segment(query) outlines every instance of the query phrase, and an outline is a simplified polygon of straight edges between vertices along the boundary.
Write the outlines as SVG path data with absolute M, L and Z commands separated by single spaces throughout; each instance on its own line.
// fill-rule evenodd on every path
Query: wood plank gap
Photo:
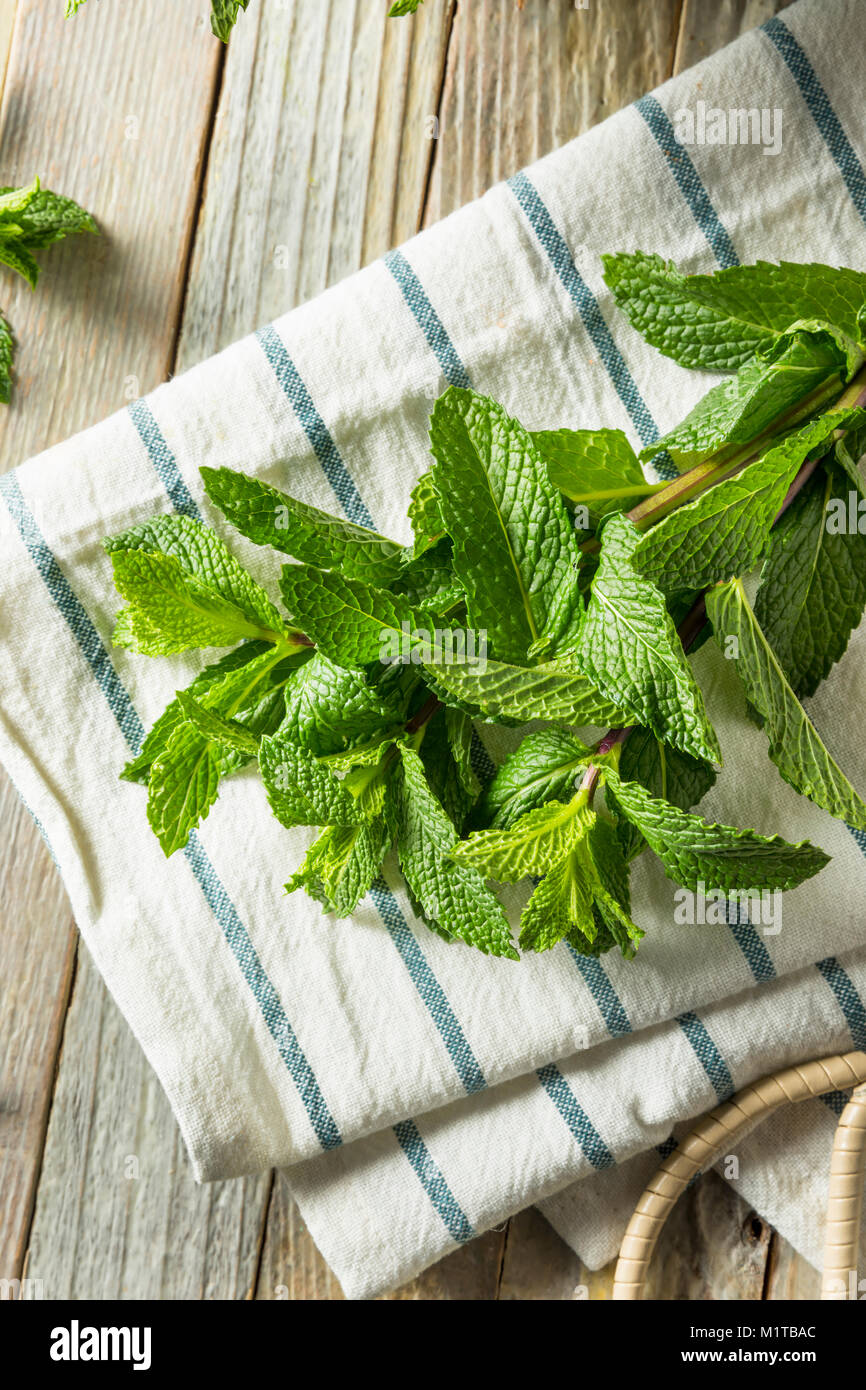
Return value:
M 422 199 L 415 231 L 420 232 L 424 224 L 428 205 L 434 169 L 439 147 L 439 138 L 441 134 L 441 116 L 449 61 L 455 29 L 459 0 L 450 0 L 451 8 L 448 20 L 448 37 L 443 49 L 442 63 L 436 103 L 437 138 L 431 141 L 431 149 L 427 167 Z
M 686 0 L 679 0 L 679 6 L 674 25 L 674 40 L 672 51 L 671 63 L 666 76 L 669 80 L 673 75 L 681 72 L 683 66 L 682 57 L 685 30 L 686 8 Z
M 496 1281 L 496 1287 L 495 1300 L 500 1300 L 508 1246 L 509 1237 L 511 1229 L 511 1218 L 506 1223 L 503 1238 Z
M 222 89 L 227 57 L 228 44 L 222 44 L 214 73 L 207 121 L 202 140 L 198 166 L 196 172 L 195 206 L 190 222 L 190 232 L 185 250 L 182 287 L 169 356 L 169 378 L 175 373 L 189 287 L 191 267 L 204 200 L 211 148 Z
M 276 1179 L 276 1170 L 271 1169 L 269 1176 L 269 1185 L 266 1199 L 263 1206 L 258 1238 L 253 1276 L 250 1282 L 250 1289 L 247 1297 L 251 1301 L 257 1301 L 261 1280 L 266 1238 L 270 1213 L 275 1191 Z

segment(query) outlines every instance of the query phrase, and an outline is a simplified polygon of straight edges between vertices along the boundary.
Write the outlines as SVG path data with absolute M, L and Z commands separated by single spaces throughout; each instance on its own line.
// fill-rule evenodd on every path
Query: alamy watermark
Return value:
M 775 936 L 781 932 L 783 893 L 779 890 L 731 890 L 726 893 L 720 889 L 707 890 L 704 881 L 698 881 L 697 892 L 682 887 L 674 891 L 674 924 L 679 925 L 712 925 L 737 924 L 747 921 L 756 927 L 760 927 L 766 936 Z
M 694 108 L 680 108 L 673 115 L 674 139 L 682 146 L 726 145 L 731 146 L 746 145 L 762 146 L 764 155 L 775 156 L 781 152 L 783 111 L 779 108 L 722 108 L 710 106 L 703 100 L 698 100 Z
M 415 628 L 404 619 L 399 633 L 390 629 L 383 629 L 380 639 L 380 661 L 385 665 L 407 664 L 465 665 L 482 675 L 487 670 L 487 629 L 457 628 L 431 629 Z

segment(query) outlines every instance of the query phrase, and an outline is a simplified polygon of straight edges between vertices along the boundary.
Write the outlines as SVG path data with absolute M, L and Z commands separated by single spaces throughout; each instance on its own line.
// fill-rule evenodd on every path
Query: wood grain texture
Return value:
M 43 271 L 35 294 L 19 278 L 3 277 L 3 303 L 18 340 L 17 383 L 12 404 L 0 418 L 0 452 L 8 467 L 122 407 L 132 395 L 149 390 L 165 378 L 169 370 L 214 87 L 221 49 L 209 32 L 207 0 L 150 0 L 147 5 L 88 4 L 71 21 L 64 20 L 62 3 L 19 0 L 0 115 L 0 167 L 8 183 L 28 183 L 37 172 L 45 185 L 75 198 L 96 216 L 103 236 L 71 239 L 42 253 Z

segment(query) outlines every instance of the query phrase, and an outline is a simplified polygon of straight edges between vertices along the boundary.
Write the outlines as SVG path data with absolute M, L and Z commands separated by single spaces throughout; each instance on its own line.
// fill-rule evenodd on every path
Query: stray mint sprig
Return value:
M 430 423 L 431 463 L 407 499 L 410 546 L 312 508 L 264 481 L 225 469 L 201 471 L 209 499 L 248 540 L 284 558 L 278 585 L 285 609 L 247 572 L 212 528 L 183 517 L 159 517 L 106 542 L 125 607 L 118 617 L 116 644 L 152 656 L 211 646 L 232 648 L 171 702 L 122 776 L 147 786 L 148 817 L 167 855 L 176 852 L 214 805 L 222 778 L 257 759 L 272 810 L 284 826 L 316 825 L 321 831 L 289 882 L 338 916 L 350 916 L 395 848 L 411 902 L 432 931 L 498 956 L 517 957 L 508 922 L 491 884 L 533 880 L 518 936 L 523 950 L 547 950 L 563 940 L 580 953 L 634 955 L 645 932 L 633 916 L 629 865 L 640 852 L 656 855 L 665 874 L 688 889 L 726 895 L 789 890 L 821 871 L 828 856 L 809 842 L 705 820 L 693 809 L 712 784 L 724 754 L 688 656 L 710 633 L 734 659 L 748 708 L 783 779 L 823 810 L 866 832 L 866 803 L 838 765 L 799 701 L 829 675 L 866 608 L 866 541 L 858 526 L 829 526 L 864 494 L 857 463 L 866 448 L 866 278 L 851 270 L 764 264 L 690 278 L 654 256 L 607 257 L 607 282 L 637 328 L 684 365 L 731 371 L 646 457 L 663 447 L 683 471 L 671 483 L 649 483 L 625 434 L 607 428 L 528 430 L 498 403 L 466 389 L 449 388 L 435 404 Z M 477 724 L 526 725 L 487 787 L 478 778 Z M 741 578 L 761 566 L 755 605 L 749 604 Z
M 34 253 L 70 235 L 86 232 L 99 233 L 93 217 L 72 200 L 42 188 L 37 177 L 31 185 L 20 188 L 0 187 L 0 263 L 23 277 L 32 289 L 36 289 L 40 268 Z M 0 313 L 0 402 L 7 404 L 11 396 L 14 353 L 14 339 L 8 320 Z

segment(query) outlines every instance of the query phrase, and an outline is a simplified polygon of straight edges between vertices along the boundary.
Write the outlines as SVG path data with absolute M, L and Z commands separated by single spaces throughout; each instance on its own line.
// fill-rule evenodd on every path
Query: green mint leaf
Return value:
M 424 610 L 433 615 L 443 616 L 465 602 L 466 595 L 462 585 L 454 573 L 452 562 L 452 551 L 450 541 L 444 540 L 405 565 L 399 576 L 391 586 L 391 591 L 402 596 L 417 610 Z
M 866 543 L 858 531 L 833 529 L 828 509 L 833 499 L 839 499 L 847 514 L 851 480 L 846 471 L 832 463 L 826 470 L 820 469 L 796 498 L 775 527 L 755 600 L 754 615 L 798 699 L 813 694 L 845 651 L 852 631 L 859 624 L 866 606 Z
M 457 832 L 428 785 L 421 759 L 414 749 L 401 744 L 402 775 L 398 795 L 399 826 L 397 847 L 402 871 L 412 892 L 428 918 L 449 936 L 456 937 L 488 954 L 519 959 L 512 942 L 507 919 L 500 903 L 473 868 L 453 861 L 451 853 L 457 843 Z
M 624 515 L 613 515 L 602 530 L 600 563 L 593 582 L 575 658 L 601 692 L 629 714 L 629 722 L 639 722 L 681 751 L 712 761 L 722 760 L 718 741 L 705 713 L 703 701 L 663 596 L 655 584 L 635 572 L 630 563 L 641 540 L 640 533 Z
M 280 635 L 286 635 L 285 621 L 264 590 L 232 554 L 211 528 L 199 521 L 185 516 L 168 515 L 158 517 L 104 541 L 104 548 L 113 558 L 117 553 L 138 551 L 169 556 L 176 560 L 184 571 L 195 577 L 242 612 L 251 623 Z
M 528 432 L 496 403 L 469 390 L 451 387 L 437 400 L 431 419 L 431 447 L 436 460 L 433 476 L 446 528 L 454 544 L 454 569 L 466 591 L 469 626 L 487 632 L 490 648 L 500 660 L 520 664 L 533 652 L 538 655 L 555 650 L 570 631 L 582 606 L 577 579 L 580 554 L 562 497 L 550 481 L 544 463 Z
M 148 818 L 167 856 L 186 845 L 191 830 L 207 815 L 216 798 L 221 777 L 247 761 L 250 755 L 211 737 L 212 730 L 204 731 L 185 716 L 182 693 L 169 707 L 148 736 L 139 758 L 125 770 L 126 780 L 139 780 L 144 774 L 148 782 Z M 267 706 L 287 677 L 293 661 L 266 649 L 242 649 L 201 674 L 186 693 L 207 710 L 217 711 L 227 722 L 246 715 L 249 728 L 267 725 Z
M 523 950 L 539 952 L 550 949 L 574 931 L 591 943 L 595 938 L 597 930 L 593 913 L 594 895 L 585 859 L 573 851 L 561 858 L 536 886 L 521 916 L 519 944 Z M 594 820 L 593 813 L 589 812 L 589 817 Z
M 771 528 L 793 479 L 807 456 L 828 446 L 835 429 L 861 423 L 866 416 L 863 410 L 844 410 L 825 414 L 787 437 L 737 474 L 714 487 L 670 514 L 645 534 L 635 551 L 632 562 L 635 568 L 667 593 L 679 589 L 701 590 L 716 582 L 750 571 L 767 547 Z
M 413 558 L 417 559 L 427 551 L 438 545 L 446 533 L 438 498 L 433 479 L 432 471 L 427 471 L 419 479 L 411 493 L 408 515 L 414 537 Z
M 259 750 L 259 764 L 271 808 L 279 821 L 287 827 L 310 825 L 353 825 L 364 819 L 360 804 L 328 768 L 319 763 L 312 753 L 280 737 L 263 738 Z
M 39 188 L 28 200 L 24 208 L 14 216 L 14 222 L 20 229 L 24 243 L 29 251 L 42 249 L 69 236 L 83 233 L 98 234 L 99 229 L 93 216 L 72 199 L 55 193 L 47 189 Z M 0 205 L 5 195 L 10 194 L 15 190 L 0 188 Z
M 453 856 L 459 863 L 471 865 L 485 877 L 493 878 L 502 883 L 510 883 L 547 873 L 572 850 L 577 842 L 585 837 L 594 818 L 586 803 L 586 793 L 576 793 L 568 803 L 553 801 L 527 812 L 506 829 L 493 828 L 476 831 L 454 847 Z
M 707 610 L 717 640 L 724 651 L 733 649 L 732 639 L 736 639 L 734 660 L 748 698 L 762 718 L 769 743 L 769 756 L 787 782 L 830 814 L 844 821 L 853 828 L 866 830 L 866 805 L 831 756 L 790 686 L 776 656 L 756 620 L 739 579 L 714 587 L 707 595 Z
M 32 254 L 25 246 L 20 238 L 12 239 L 0 235 L 0 263 L 21 275 L 27 282 L 31 288 L 35 289 L 39 274 L 39 266 Z
M 532 433 L 531 437 L 546 465 L 550 480 L 569 501 L 586 506 L 592 528 L 611 512 L 628 510 L 663 484 L 648 483 L 625 432 L 617 429 L 575 430 L 562 429 Z
M 167 857 L 186 846 L 191 832 L 206 817 L 217 798 L 220 779 L 218 747 L 185 720 L 172 733 L 164 750 L 152 765 L 148 785 L 148 820 Z
M 527 812 L 551 800 L 569 800 L 574 793 L 576 776 L 591 759 L 591 750 L 568 731 L 554 729 L 545 729 L 525 736 L 518 747 L 501 765 L 485 793 L 481 808 L 483 814 L 493 828 L 508 830 Z
M 7 186 L 0 188 L 0 224 L 14 223 L 17 227 L 20 223 L 20 216 L 32 203 L 40 191 L 40 182 L 37 176 L 31 185 L 16 188 Z
M 596 940 L 596 945 L 610 937 L 610 944 L 616 944 L 625 959 L 632 959 L 645 932 L 634 923 L 631 917 L 629 867 L 618 831 L 618 827 L 598 815 L 589 835 L 589 848 L 598 879 L 594 886 L 594 911 L 603 928 Z
M 479 795 L 480 787 L 469 762 L 468 754 L 473 722 L 459 710 L 441 708 L 427 724 L 419 752 L 430 787 L 456 829 L 461 830 L 467 815 Z M 463 722 L 455 726 L 454 720 Z
M 240 10 L 246 10 L 250 0 L 211 0 L 211 28 L 214 35 L 224 43 L 228 42 L 232 30 L 238 18 Z
M 866 274 L 816 264 L 758 263 L 725 269 L 710 275 L 685 275 L 659 256 L 637 253 L 604 256 L 605 280 L 634 327 L 655 347 L 685 367 L 725 372 L 737 369 L 757 352 L 767 352 L 778 335 L 799 319 L 819 318 L 832 323 L 853 339 L 859 338 L 858 314 L 866 301 Z
M 263 642 L 249 642 L 231 652 L 199 673 L 185 692 L 201 703 L 220 712 L 232 708 L 232 717 L 244 722 L 257 737 L 276 730 L 267 726 L 269 719 L 281 720 L 284 706 L 278 703 L 275 710 L 266 711 L 267 701 L 283 702 L 282 690 L 294 667 L 309 656 L 307 651 L 273 665 L 273 647 Z M 137 757 L 127 764 L 121 776 L 122 780 L 147 784 L 153 762 L 165 751 L 172 734 L 186 720 L 179 699 L 175 698 L 151 728 Z M 236 680 L 234 673 L 240 670 L 246 673 Z
M 776 836 L 765 837 L 752 830 L 704 822 L 700 817 L 653 796 L 637 783 L 622 781 L 612 768 L 605 769 L 606 797 L 612 809 L 636 827 L 662 862 L 667 876 L 692 891 L 754 891 L 792 888 L 820 871 L 829 861 L 829 856 L 807 842 L 791 844 Z
M 447 739 L 460 783 L 471 804 L 476 800 L 481 790 L 481 785 L 472 765 L 472 755 L 473 725 L 471 720 L 463 711 L 448 707 L 444 710 Z
M 688 810 L 700 801 L 716 780 L 716 771 L 710 763 L 694 758 L 663 743 L 648 728 L 635 727 L 622 747 L 619 763 L 619 775 L 623 781 L 639 782 L 652 796 L 669 802 L 683 810 Z M 630 860 L 643 848 L 644 841 L 639 831 L 628 821 L 622 820 L 617 824 L 617 835 L 626 858 Z
M 327 513 L 300 501 L 259 480 L 226 468 L 214 469 L 203 466 L 200 470 L 207 495 L 237 530 L 257 545 L 269 546 L 302 562 L 324 569 L 340 568 L 345 576 L 364 580 L 374 585 L 387 585 L 397 576 L 405 562 L 407 553 L 404 548 L 373 531 Z
M 112 555 L 116 587 L 129 606 L 120 613 L 114 639 L 116 645 L 128 647 L 150 656 L 170 654 L 196 648 L 229 646 L 246 639 L 276 640 L 277 635 L 249 618 L 243 610 L 224 598 L 209 585 L 187 572 L 173 556 L 141 551 L 121 551 Z
M 0 312 L 0 403 L 8 404 L 11 394 L 15 343 L 11 328 L 5 317 Z
M 454 705 L 474 717 L 490 722 L 527 723 L 535 719 L 580 727 L 624 724 L 628 717 L 597 690 L 588 677 L 567 662 L 552 662 L 529 668 L 488 660 L 485 667 L 437 662 L 424 664 L 425 680 L 444 702 Z
M 334 755 L 363 742 L 378 731 L 403 722 L 407 716 L 408 693 L 406 678 L 395 680 L 388 671 L 379 686 L 370 684 L 363 673 L 336 665 L 317 650 L 291 679 L 285 690 L 285 716 L 280 735 L 307 748 L 318 756 Z
M 325 655 L 340 666 L 358 667 L 400 656 L 406 643 L 411 651 L 422 641 L 421 632 L 426 631 L 424 615 L 414 612 L 406 600 L 357 580 L 306 565 L 286 565 L 282 569 L 281 589 L 284 600 L 298 625 Z
M 665 449 L 680 469 L 687 469 L 712 456 L 721 462 L 778 424 L 780 431 L 787 415 L 793 414 L 791 425 L 822 403 L 829 403 L 833 393 L 840 390 L 848 374 L 848 349 L 827 329 L 812 331 L 801 329 L 780 335 L 766 356 L 757 357 L 744 364 L 734 377 L 713 387 L 681 422 L 658 442 L 642 450 L 642 457 L 650 457 Z
M 309 849 L 301 866 L 286 885 L 286 893 L 292 893 L 302 886 L 310 897 L 320 902 L 326 911 L 342 918 L 350 916 L 369 890 L 381 868 L 391 837 L 384 820 L 353 825 L 328 826 Z
M 225 718 L 212 709 L 207 708 L 201 704 L 188 692 L 179 692 L 177 698 L 181 710 L 186 720 L 211 743 L 224 746 L 243 755 L 251 757 L 256 756 L 260 741 L 241 724 Z
M 389 17 L 396 17 L 414 14 L 418 9 L 423 0 L 395 0 L 389 11 Z

